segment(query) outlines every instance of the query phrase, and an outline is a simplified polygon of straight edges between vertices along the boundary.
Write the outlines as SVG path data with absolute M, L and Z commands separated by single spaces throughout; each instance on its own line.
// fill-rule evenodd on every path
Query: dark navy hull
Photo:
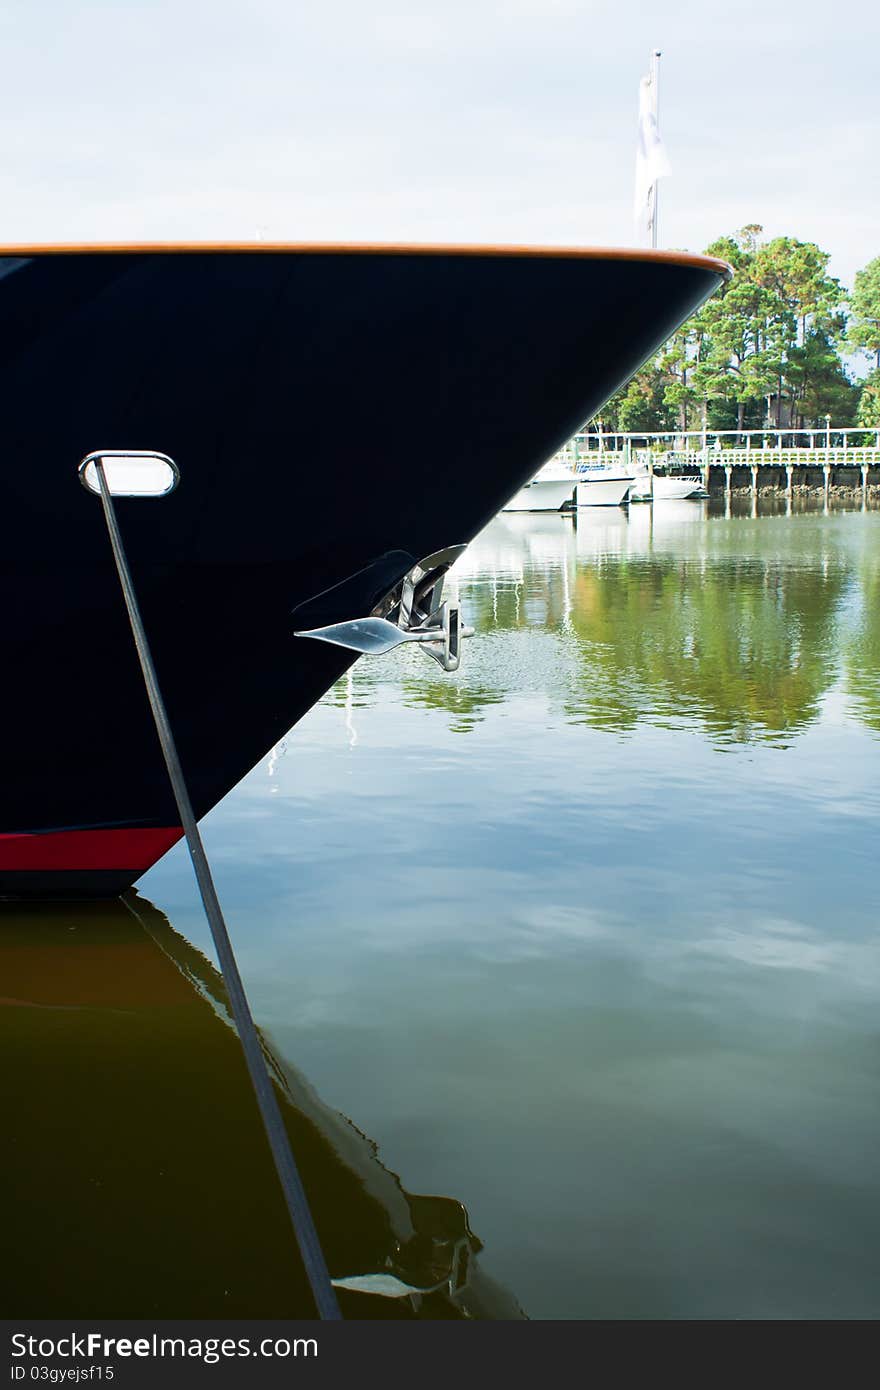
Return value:
M 365 615 L 423 555 L 471 539 L 535 471 L 720 282 L 720 263 L 654 255 L 268 248 L 245 250 L 117 250 L 12 254 L 0 262 L 0 343 L 4 456 L 0 485 L 0 564 L 4 596 L 0 814 L 0 896 L 93 896 L 119 893 L 179 838 L 177 816 L 137 665 L 99 503 L 77 480 L 77 463 L 97 449 L 161 451 L 179 464 L 181 485 L 165 500 L 118 501 L 118 514 L 160 679 L 197 815 L 211 808 L 321 696 L 351 662 L 345 650 L 292 636 L 294 629 Z

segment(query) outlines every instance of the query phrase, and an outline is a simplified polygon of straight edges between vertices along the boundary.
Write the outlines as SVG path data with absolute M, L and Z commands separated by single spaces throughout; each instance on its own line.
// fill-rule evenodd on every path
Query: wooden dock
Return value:
M 575 463 L 600 463 L 624 468 L 633 462 L 659 472 L 699 474 L 707 491 L 716 493 L 747 490 L 753 493 L 767 489 L 790 496 L 797 491 L 823 491 L 827 498 L 833 490 L 845 489 L 866 499 L 869 491 L 880 490 L 880 431 L 872 430 L 829 431 L 793 431 L 704 434 L 692 432 L 686 435 L 604 435 L 591 432 L 574 436 L 561 455 Z

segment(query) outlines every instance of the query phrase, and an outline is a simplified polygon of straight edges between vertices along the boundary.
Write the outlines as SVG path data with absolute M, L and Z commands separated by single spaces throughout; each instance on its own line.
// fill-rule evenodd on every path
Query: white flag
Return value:
M 642 231 L 647 217 L 649 226 L 653 213 L 651 193 L 655 181 L 670 174 L 671 168 L 666 151 L 660 136 L 656 116 L 654 112 L 650 77 L 644 77 L 640 84 L 639 111 L 639 126 L 636 164 L 634 214 L 637 230 Z

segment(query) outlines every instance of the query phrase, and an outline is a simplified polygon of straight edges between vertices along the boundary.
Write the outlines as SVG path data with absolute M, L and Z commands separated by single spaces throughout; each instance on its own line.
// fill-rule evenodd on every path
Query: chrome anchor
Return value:
M 436 552 L 422 560 L 409 571 L 397 587 L 378 607 L 391 615 L 397 610 L 397 622 L 376 612 L 368 616 L 294 633 L 298 637 L 307 637 L 337 645 L 362 655 L 381 655 L 406 642 L 415 642 L 447 672 L 455 671 L 460 665 L 462 639 L 473 635 L 475 629 L 463 626 L 459 602 L 441 599 L 444 579 L 448 570 L 466 547 L 459 545 Z

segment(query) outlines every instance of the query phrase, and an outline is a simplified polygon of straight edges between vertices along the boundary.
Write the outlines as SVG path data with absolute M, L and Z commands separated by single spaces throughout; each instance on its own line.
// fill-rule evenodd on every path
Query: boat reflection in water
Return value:
M 6 905 L 0 913 L 0 1014 L 4 1058 L 0 1098 L 4 1122 L 5 1250 L 0 1295 L 5 1317 L 312 1317 L 311 1299 L 217 970 L 151 904 L 133 892 L 120 901 L 72 905 Z M 344 1117 L 323 1104 L 300 1075 L 277 1058 L 264 1038 L 284 1117 L 331 1273 L 344 1282 L 338 1293 L 344 1316 L 358 1318 L 521 1318 L 517 1302 L 481 1271 L 475 1257 L 480 1249 L 461 1204 L 450 1198 L 409 1194 L 379 1160 L 375 1146 Z

